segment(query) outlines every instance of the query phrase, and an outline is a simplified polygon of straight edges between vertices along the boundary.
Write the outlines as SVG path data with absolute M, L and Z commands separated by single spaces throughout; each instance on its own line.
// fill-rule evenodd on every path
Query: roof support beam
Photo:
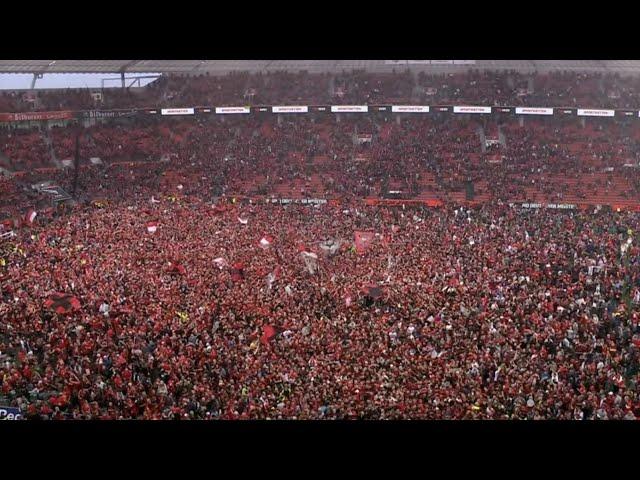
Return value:
M 127 70 L 135 65 L 141 61 L 142 60 L 134 60 L 127 63 L 120 69 L 120 73 L 124 74 Z

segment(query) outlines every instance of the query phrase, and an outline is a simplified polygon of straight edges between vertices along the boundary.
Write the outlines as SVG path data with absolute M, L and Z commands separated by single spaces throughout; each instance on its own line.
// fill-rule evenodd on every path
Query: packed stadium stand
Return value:
M 305 68 L 286 68 L 286 63 L 176 62 L 158 69 L 166 73 L 145 88 L 105 88 L 99 100 L 89 91 L 36 91 L 0 93 L 0 416 L 53 419 L 640 419 L 640 269 L 636 233 L 640 227 L 640 110 L 638 64 L 619 62 L 521 62 L 425 65 L 409 61 L 305 63 Z M 154 61 L 77 62 L 73 61 L 0 61 L 0 71 L 153 71 Z M 273 106 L 306 106 L 300 113 L 278 114 Z M 370 106 L 351 113 L 335 113 L 330 106 Z M 411 106 L 408 114 L 390 106 Z

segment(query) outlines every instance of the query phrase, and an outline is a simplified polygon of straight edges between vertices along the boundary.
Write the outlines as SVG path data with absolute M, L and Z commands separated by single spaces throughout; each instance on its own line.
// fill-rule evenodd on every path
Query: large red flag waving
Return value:
M 260 338 L 261 343 L 265 344 L 263 345 L 268 345 L 268 343 L 271 339 L 275 337 L 276 333 L 277 333 L 275 328 L 273 326 L 269 325 L 265 325 L 263 328 L 263 333 L 261 337 Z

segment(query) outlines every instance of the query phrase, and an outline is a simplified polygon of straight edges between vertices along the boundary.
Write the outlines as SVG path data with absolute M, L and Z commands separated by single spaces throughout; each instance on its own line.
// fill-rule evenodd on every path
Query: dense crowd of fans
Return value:
M 123 119 L 81 128 L 76 124 L 44 130 L 3 130 L 0 134 L 0 163 L 17 174 L 0 180 L 0 405 L 19 408 L 26 418 L 67 419 L 635 419 L 640 417 L 640 323 L 639 214 L 640 188 L 637 171 L 640 136 L 632 121 L 555 119 L 536 120 L 371 114 L 367 115 L 166 119 Z M 358 73 L 330 76 L 282 74 L 162 79 L 153 89 L 168 104 L 237 101 L 229 92 L 253 103 L 293 103 L 335 94 L 349 104 L 417 95 L 512 103 L 513 94 L 532 85 L 514 73 L 437 77 L 403 74 L 387 77 Z M 605 77 L 552 75 L 542 83 L 554 102 L 573 97 L 580 103 L 598 87 L 620 91 L 619 101 L 632 101 L 633 84 Z M 74 200 L 52 208 L 49 192 L 36 192 L 31 186 L 45 180 L 74 194 Z M 74 158 L 78 134 L 82 167 L 79 174 L 53 163 Z M 72 94 L 46 97 L 63 109 L 88 99 Z M 119 93 L 121 106 L 144 105 L 144 95 Z M 565 208 L 525 208 L 521 203 L 556 202 Z M 314 204 L 272 204 L 273 199 L 314 199 Z M 372 200 L 399 198 L 399 205 L 372 205 Z
M 74 124 L 67 127 L 54 127 L 48 132 L 14 130 L 4 134 L 6 166 L 15 171 L 30 172 L 32 166 L 56 166 L 52 160 L 65 161 L 71 170 L 78 134 L 83 170 L 91 158 L 99 158 L 107 165 L 98 169 L 105 178 L 98 183 L 80 182 L 90 195 L 101 184 L 113 183 L 108 176 L 112 164 L 124 161 L 147 161 L 156 172 L 178 172 L 184 187 L 191 192 L 207 191 L 256 197 L 315 198 L 388 198 L 391 191 L 401 199 L 453 201 L 556 202 L 582 205 L 597 204 L 626 207 L 640 204 L 637 169 L 640 158 L 640 137 L 633 120 L 591 120 L 584 124 L 574 119 L 527 120 L 521 124 L 515 119 L 482 119 L 432 115 L 396 117 L 385 115 L 345 116 L 341 118 L 309 115 L 278 118 L 270 115 L 237 118 L 133 119 L 99 124 L 83 129 Z M 45 136 L 50 139 L 50 150 L 45 143 Z M 467 192 L 469 182 L 473 185 L 473 192 Z
M 0 394 L 32 418 L 194 418 L 198 419 L 283 418 L 483 418 L 632 419 L 640 415 L 637 383 L 640 354 L 638 248 L 634 244 L 622 255 L 621 248 L 640 226 L 636 213 L 525 211 L 503 205 L 469 209 L 399 209 L 326 204 L 321 206 L 213 205 L 193 197 L 151 199 L 141 192 L 114 204 L 77 208 L 73 214 L 34 222 L 25 236 L 3 245 L 0 341 Z M 79 305 L 57 314 L 46 303 L 55 292 L 71 295 Z M 371 244 L 361 252 L 353 248 L 355 231 L 375 231 Z M 340 246 L 334 254 L 324 254 L 320 243 L 330 239 Z M 305 263 L 303 251 L 317 253 L 315 264 Z M 153 234 L 146 228 L 151 221 L 158 226 Z

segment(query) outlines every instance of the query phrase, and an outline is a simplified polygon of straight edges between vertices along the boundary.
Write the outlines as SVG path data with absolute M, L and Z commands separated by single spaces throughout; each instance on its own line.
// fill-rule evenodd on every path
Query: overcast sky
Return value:
M 42 78 L 37 80 L 35 89 L 68 88 L 101 88 L 103 79 L 113 79 L 105 82 L 105 87 L 117 87 L 121 86 L 119 73 L 101 73 L 97 74 L 44 74 Z M 26 89 L 30 88 L 33 76 L 30 74 L 0 74 L 0 90 Z M 153 75 L 159 75 L 152 73 L 127 74 L 127 79 L 126 84 L 128 85 L 133 81 L 128 78 Z M 143 86 L 149 83 L 154 79 L 144 79 L 139 82 Z

